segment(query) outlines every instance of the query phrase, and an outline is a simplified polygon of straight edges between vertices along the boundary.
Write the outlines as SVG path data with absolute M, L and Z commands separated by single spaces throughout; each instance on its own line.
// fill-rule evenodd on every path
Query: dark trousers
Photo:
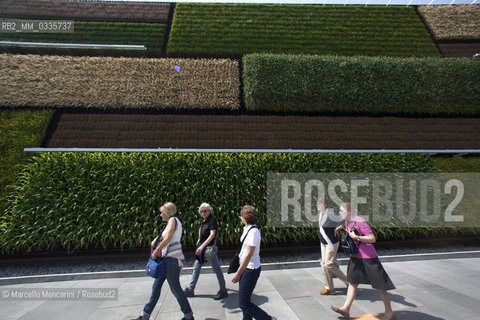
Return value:
M 251 302 L 251 297 L 256 284 L 261 272 L 261 268 L 256 269 L 246 269 L 241 276 L 239 283 L 239 306 L 243 313 L 243 320 L 250 320 L 253 318 L 259 320 L 271 320 L 271 316 L 270 316 L 264 311 L 260 308 Z
M 145 306 L 142 313 L 142 316 L 149 319 L 152 312 L 158 301 L 160 296 L 162 286 L 165 280 L 169 283 L 170 289 L 173 294 L 176 298 L 185 317 L 189 317 L 194 314 L 191 309 L 190 305 L 185 294 L 180 285 L 179 278 L 179 269 L 178 260 L 170 257 L 166 257 L 166 275 L 159 279 L 155 279 L 152 288 L 152 293 L 149 302 Z

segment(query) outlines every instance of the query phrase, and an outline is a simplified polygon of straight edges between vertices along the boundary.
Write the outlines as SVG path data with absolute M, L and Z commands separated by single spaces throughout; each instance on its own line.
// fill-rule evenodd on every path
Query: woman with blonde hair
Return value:
M 356 295 L 359 284 L 369 284 L 377 290 L 384 304 L 385 310 L 382 320 L 392 320 L 396 319 L 391 307 L 390 298 L 387 290 L 396 289 L 378 258 L 376 251 L 373 245 L 376 241 L 375 236 L 368 225 L 366 221 L 354 213 L 352 213 L 352 204 L 347 202 L 340 207 L 340 214 L 345 221 L 345 230 L 348 234 L 355 242 L 358 247 L 358 253 L 350 255 L 350 258 L 347 271 L 347 278 L 349 283 L 345 302 L 342 307 L 337 307 L 331 306 L 331 309 L 348 319 L 350 315 L 350 308 Z M 335 231 L 344 228 L 340 226 Z
M 192 310 L 185 294 L 181 287 L 179 279 L 180 275 L 180 268 L 181 262 L 184 258 L 181 245 L 182 225 L 178 218 L 174 217 L 177 211 L 176 206 L 171 202 L 167 202 L 159 208 L 161 218 L 167 224 L 160 237 L 158 246 L 154 249 L 151 255 L 153 259 L 159 258 L 166 259 L 166 270 L 165 275 L 161 278 L 155 279 L 152 288 L 152 293 L 149 301 L 145 306 L 140 316 L 136 320 L 145 320 L 149 319 L 157 303 L 160 296 L 162 286 L 165 280 L 169 282 L 170 289 L 179 304 L 184 316 L 181 320 L 190 320 L 194 319 Z M 155 243 L 158 237 L 152 241 L 152 247 Z

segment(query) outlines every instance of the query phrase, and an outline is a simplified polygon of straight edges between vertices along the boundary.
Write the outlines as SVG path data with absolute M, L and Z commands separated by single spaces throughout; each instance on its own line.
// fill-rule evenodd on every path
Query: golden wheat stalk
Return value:
M 187 59 L 173 58 L 157 59 L 135 58 L 86 57 L 21 55 L 0 54 L 0 106 L 69 107 L 122 108 L 162 108 L 235 109 L 239 108 L 239 69 L 238 62 L 230 59 Z

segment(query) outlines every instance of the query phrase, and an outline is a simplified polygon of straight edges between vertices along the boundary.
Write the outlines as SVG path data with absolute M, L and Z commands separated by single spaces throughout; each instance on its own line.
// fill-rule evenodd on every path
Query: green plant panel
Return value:
M 163 43 L 167 27 L 166 24 L 150 23 L 133 23 L 111 22 L 88 22 L 74 21 L 74 33 L 0 33 L 0 40 L 7 41 L 34 42 L 63 43 L 98 44 L 139 45 L 145 45 L 148 49 L 144 52 L 148 56 L 158 56 L 162 54 Z M 105 50 L 69 49 L 70 50 L 62 49 L 39 48 L 39 52 L 52 54 L 71 53 L 78 55 L 83 54 L 92 54 L 119 55 L 127 53 L 132 55 L 139 54 L 143 55 L 143 51 Z M 27 53 L 36 53 L 37 49 L 16 47 L 4 47 L 10 52 Z
M 467 172 L 465 173 L 474 172 L 480 172 L 480 157 L 455 157 L 451 158 L 447 157 L 441 157 L 437 158 L 433 158 L 434 165 L 441 171 L 449 173 L 452 172 Z
M 245 101 L 247 109 L 256 110 L 357 113 L 374 114 L 440 114 L 463 115 L 480 114 L 480 86 L 477 78 L 480 73 L 480 64 L 472 59 L 416 58 L 382 57 L 349 57 L 327 56 L 252 54 L 243 58 L 243 72 Z
M 318 230 L 309 228 L 280 228 L 266 227 L 266 181 L 268 172 L 427 172 L 435 169 L 429 157 L 418 154 L 299 154 L 189 153 L 176 154 L 172 153 L 153 154 L 145 153 L 42 153 L 34 158 L 25 168 L 8 204 L 4 232 L 0 233 L 0 250 L 4 253 L 15 253 L 48 250 L 65 250 L 69 251 L 108 248 L 132 248 L 147 247 L 162 225 L 158 210 L 160 205 L 167 201 L 172 201 L 177 205 L 179 218 L 183 225 L 184 233 L 182 238 L 184 245 L 193 246 L 196 242 L 199 223 L 197 209 L 200 203 L 209 201 L 214 207 L 220 228 L 219 245 L 229 245 L 237 243 L 242 227 L 238 214 L 243 205 L 250 204 L 258 208 L 260 215 L 259 224 L 262 228 L 262 239 L 266 245 L 279 245 L 287 243 L 303 243 L 317 239 Z M 389 237 L 408 236 L 403 233 Z
M 8 186 L 13 185 L 18 175 L 21 171 L 21 164 L 25 163 L 32 155 L 22 151 L 27 147 L 39 147 L 44 136 L 48 125 L 55 111 L 51 110 L 34 111 L 26 110 L 2 110 L 0 113 L 0 205 L 0 225 L 4 214 L 4 207 L 8 191 Z
M 246 4 L 197 4 L 177 3 L 166 53 L 175 56 L 238 57 L 250 53 L 282 53 L 353 56 L 351 55 L 382 56 L 441 56 L 413 7 L 375 6 L 337 6 Z

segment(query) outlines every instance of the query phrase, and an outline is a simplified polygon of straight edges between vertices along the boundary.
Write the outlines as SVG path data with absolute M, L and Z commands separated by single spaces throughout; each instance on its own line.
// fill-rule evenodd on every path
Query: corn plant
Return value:
M 243 204 L 251 204 L 257 207 L 261 213 L 259 225 L 266 225 L 266 176 L 268 172 L 322 172 L 337 171 L 352 172 L 397 170 L 405 172 L 425 171 L 432 168 L 430 160 L 422 155 L 364 155 L 344 154 L 340 155 L 300 154 L 224 154 L 202 153 L 180 154 L 168 153 L 164 154 L 70 153 L 44 153 L 34 157 L 23 171 L 14 190 L 5 213 L 4 230 L 0 239 L 0 249 L 6 253 L 61 249 L 70 252 L 81 249 L 134 248 L 145 247 L 161 227 L 158 208 L 164 201 L 172 201 L 178 206 L 178 216 L 184 227 L 183 243 L 189 247 L 195 244 L 200 220 L 197 213 L 197 205 L 206 201 L 214 205 L 220 227 L 219 244 L 226 245 L 236 243 L 242 229 L 238 213 Z M 316 239 L 317 230 L 304 228 L 264 228 L 262 238 L 265 244 L 274 245 L 290 242 L 301 243 Z

